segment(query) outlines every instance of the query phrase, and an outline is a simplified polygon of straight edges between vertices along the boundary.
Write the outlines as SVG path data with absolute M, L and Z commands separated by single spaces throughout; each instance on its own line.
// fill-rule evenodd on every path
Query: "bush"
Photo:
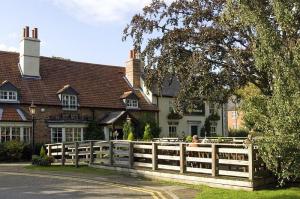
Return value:
M 128 136 L 128 140 L 133 141 L 134 141 L 134 136 L 133 132 L 130 132 Z
M 9 142 L 1 143 L 0 146 L 0 161 L 9 161 L 7 162 L 16 161 L 26 161 L 31 160 L 32 150 L 31 146 L 25 143 L 24 143 L 17 141 L 7 141 Z
M 123 125 L 123 138 L 124 140 L 128 139 L 128 137 L 131 132 L 133 133 L 134 130 L 132 125 L 131 121 L 126 121 Z
M 5 150 L 7 159 L 11 161 L 19 161 L 21 160 L 23 155 L 23 151 L 25 147 L 25 144 L 21 142 L 17 141 L 8 141 L 10 142 L 5 142 L 4 145 Z
M 54 162 L 54 158 L 51 156 L 47 156 L 45 150 L 43 146 L 40 149 L 40 156 L 35 155 L 33 156 L 32 157 L 32 165 L 41 166 L 49 166 Z
M 191 137 L 190 135 L 186 137 L 185 140 L 187 142 L 192 142 L 192 135 Z
M 45 157 L 46 156 L 46 152 L 44 146 L 42 146 L 40 150 L 40 157 Z
M 152 137 L 150 125 L 148 124 L 146 124 L 143 138 L 144 141 L 148 141 L 152 140 L 153 137 Z
M 249 133 L 249 130 L 244 128 L 240 128 L 242 129 L 230 129 L 228 133 L 228 137 L 247 137 Z
M 101 128 L 96 121 L 92 121 L 90 122 L 89 122 L 86 132 L 85 134 L 84 132 L 84 140 L 104 140 L 105 138 L 103 130 Z
M 51 156 L 43 156 L 45 157 L 37 156 L 36 155 L 32 157 L 32 165 L 39 166 L 49 166 L 54 162 L 54 158 Z

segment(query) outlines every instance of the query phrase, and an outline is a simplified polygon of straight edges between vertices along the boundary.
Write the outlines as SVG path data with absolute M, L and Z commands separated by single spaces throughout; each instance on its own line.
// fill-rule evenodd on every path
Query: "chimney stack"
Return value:
M 134 50 L 130 50 L 129 56 L 129 60 L 126 63 L 126 77 L 133 88 L 137 89 L 141 87 L 141 82 L 140 80 L 142 72 L 141 73 L 142 69 L 141 61 L 139 58 L 139 54 L 137 50 L 133 49 Z
M 23 36 L 20 43 L 20 56 L 19 61 L 21 74 L 22 76 L 31 77 L 40 77 L 40 41 L 38 38 L 38 29 L 36 28 L 32 29 L 32 36 L 29 35 L 30 29 L 27 25 L 23 30 Z

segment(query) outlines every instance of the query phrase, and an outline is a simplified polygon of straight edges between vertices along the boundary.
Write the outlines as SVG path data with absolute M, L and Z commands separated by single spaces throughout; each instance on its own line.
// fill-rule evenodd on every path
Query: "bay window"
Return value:
M 6 124 L 5 126 L 1 126 L 0 124 L 0 142 L 5 142 L 15 140 L 15 141 L 19 141 L 27 143 L 30 143 L 30 141 L 31 127 L 27 124 L 24 126 L 20 125 L 20 124 L 15 126 Z
M 51 128 L 51 142 L 54 143 L 68 142 L 83 141 L 83 136 L 84 128 L 82 127 L 53 127 L 55 128 Z

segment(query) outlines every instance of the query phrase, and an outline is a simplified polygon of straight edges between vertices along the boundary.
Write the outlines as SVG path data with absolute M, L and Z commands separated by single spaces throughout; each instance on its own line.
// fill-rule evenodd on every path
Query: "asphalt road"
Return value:
M 3 199 L 63 199 L 70 198 L 74 199 L 81 198 L 79 199 L 112 198 L 144 198 L 161 198 L 150 190 L 133 187 L 124 186 L 122 185 L 97 181 L 75 177 L 64 177 L 55 175 L 22 173 L 14 172 L 0 172 L 0 198 Z

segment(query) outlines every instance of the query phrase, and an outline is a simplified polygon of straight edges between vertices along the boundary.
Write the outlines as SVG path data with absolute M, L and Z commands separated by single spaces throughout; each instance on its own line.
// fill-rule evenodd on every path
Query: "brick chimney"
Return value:
M 32 29 L 32 34 L 31 36 L 29 35 L 30 31 L 28 26 L 26 26 L 23 30 L 22 38 L 20 42 L 20 52 L 19 63 L 21 74 L 22 76 L 33 77 L 40 77 L 40 41 L 38 38 L 38 29 L 36 28 Z
M 142 67 L 138 52 L 135 50 L 130 50 L 129 59 L 126 63 L 126 77 L 130 83 L 133 88 L 140 88 L 141 86 L 140 80 L 142 72 Z

